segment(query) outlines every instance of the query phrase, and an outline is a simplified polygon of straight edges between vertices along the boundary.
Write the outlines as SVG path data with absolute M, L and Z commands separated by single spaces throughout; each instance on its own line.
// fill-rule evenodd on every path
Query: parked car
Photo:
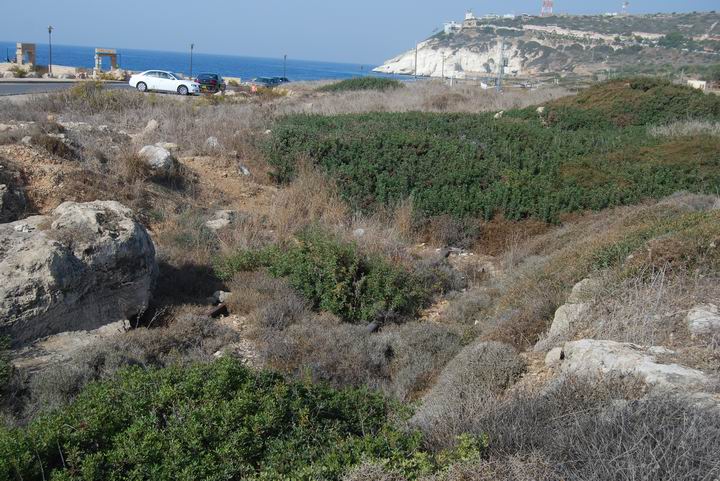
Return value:
M 175 92 L 181 95 L 194 95 L 200 93 L 200 86 L 196 81 L 183 79 L 180 75 L 171 72 L 156 70 L 150 70 L 138 74 L 132 75 L 129 81 L 131 86 L 142 92 L 151 91 Z
M 258 77 L 253 79 L 250 83 L 253 85 L 260 87 L 270 88 L 275 87 L 279 83 L 271 78 L 265 77 Z
M 220 75 L 211 73 L 200 73 L 195 80 L 200 86 L 201 92 L 224 92 L 226 89 L 226 84 L 224 80 Z

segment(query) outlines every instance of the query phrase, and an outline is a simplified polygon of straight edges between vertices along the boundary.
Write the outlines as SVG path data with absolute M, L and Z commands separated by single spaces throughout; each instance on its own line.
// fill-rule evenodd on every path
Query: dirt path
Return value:
M 233 209 L 248 212 L 262 216 L 271 214 L 275 196 L 277 192 L 276 187 L 259 184 L 241 172 L 236 161 L 214 157 L 199 156 L 195 157 L 184 157 L 180 159 L 180 163 L 196 175 L 200 189 L 198 202 L 209 207 L 214 206 Z

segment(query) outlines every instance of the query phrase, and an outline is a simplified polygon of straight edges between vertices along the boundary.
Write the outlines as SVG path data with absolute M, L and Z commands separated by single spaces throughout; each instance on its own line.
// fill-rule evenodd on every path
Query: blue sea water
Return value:
M 283 58 L 261 58 L 205 54 L 194 52 L 193 57 L 193 73 L 206 72 L 218 73 L 224 76 L 241 78 L 246 81 L 256 77 L 283 76 Z M 342 79 L 366 75 L 387 76 L 370 72 L 374 66 L 367 65 L 300 60 L 288 58 L 286 65 L 286 76 L 293 81 L 300 81 L 330 79 Z M 188 75 L 190 71 L 190 53 L 186 53 L 128 49 L 118 49 L 120 68 L 136 71 L 156 69 L 178 72 Z M 91 68 L 94 66 L 94 47 L 59 45 L 53 44 L 53 64 Z M 0 41 L 0 61 L 5 61 L 7 56 L 12 59 L 15 54 L 15 42 Z M 47 65 L 49 49 L 47 44 L 37 44 L 37 64 Z M 105 60 L 104 68 L 109 70 L 109 61 Z

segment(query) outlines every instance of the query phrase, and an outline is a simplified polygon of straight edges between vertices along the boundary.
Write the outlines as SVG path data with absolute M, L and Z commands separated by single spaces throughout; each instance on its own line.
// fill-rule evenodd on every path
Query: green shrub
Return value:
M 244 251 L 222 258 L 215 266 L 219 277 L 226 280 L 238 272 L 266 268 L 273 277 L 283 277 L 311 303 L 314 309 L 333 313 L 350 322 L 368 322 L 374 320 L 412 317 L 428 300 L 429 294 L 420 281 L 404 269 L 393 265 L 378 257 L 369 257 L 362 255 L 354 244 L 341 242 L 337 238 L 318 229 L 310 229 L 299 236 L 299 243 L 287 246 L 274 245 L 260 250 Z
M 462 434 L 453 448 L 433 454 L 423 450 L 421 433 L 401 427 L 399 422 L 408 418 L 409 412 L 400 405 L 366 389 L 333 389 L 327 386 L 287 381 L 279 375 L 251 370 L 233 358 L 225 358 L 212 363 L 144 370 L 136 366 L 122 370 L 110 379 L 89 384 L 71 404 L 38 418 L 22 428 L 0 428 L 0 479 L 37 479 L 84 480 L 115 479 L 159 480 L 237 479 L 262 481 L 279 480 L 337 480 L 360 463 L 377 463 L 409 480 L 446 469 L 452 464 L 480 459 L 488 447 L 488 436 Z
M 509 221 L 530 217 L 555 222 L 562 213 L 636 203 L 642 199 L 664 197 L 677 191 L 712 192 L 720 182 L 719 157 L 720 140 L 702 136 L 681 141 L 651 138 L 644 127 L 619 127 L 601 112 L 585 111 L 578 107 L 561 106 L 546 113 L 545 125 L 535 111 L 514 111 L 499 120 L 488 114 L 380 113 L 332 116 L 294 115 L 278 120 L 264 149 L 277 181 L 284 182 L 293 178 L 297 161 L 309 158 L 335 179 L 342 197 L 356 210 L 367 212 L 394 205 L 410 196 L 419 215 L 429 217 L 447 214 L 457 217 L 482 217 L 488 220 L 501 212 Z M 669 116 L 677 117 L 671 107 Z
M 604 246 L 593 252 L 593 268 L 603 268 L 624 266 L 627 275 L 635 274 L 637 270 L 645 270 L 649 267 L 670 267 L 691 270 L 699 267 L 710 272 L 720 266 L 720 258 L 716 246 L 720 239 L 720 212 L 714 210 L 655 218 L 630 230 L 621 240 Z
M 360 77 L 340 81 L 323 86 L 317 89 L 319 92 L 340 92 L 347 91 L 370 90 L 386 91 L 387 90 L 405 87 L 403 83 L 397 80 L 377 77 Z
M 364 390 L 335 390 L 325 387 L 286 382 L 278 375 L 254 372 L 244 367 L 240 361 L 224 359 L 208 365 L 198 365 L 188 368 L 173 367 L 156 370 L 128 369 L 120 372 L 115 379 L 91 384 L 65 409 L 37 419 L 25 429 L 0 429 L 0 479 L 115 479 L 190 480 L 203 479 L 292 480 L 338 479 L 344 471 L 365 459 L 380 460 L 401 469 L 410 477 L 432 469 L 432 458 L 419 450 L 420 438 L 418 434 L 400 432 L 391 422 L 391 414 L 398 410 L 381 396 Z
M 551 115 L 559 109 L 567 108 L 584 110 L 591 116 L 611 122 L 619 126 L 665 124 L 673 121 L 689 119 L 709 120 L 720 121 L 720 97 L 707 94 L 687 86 L 673 84 L 669 81 L 655 77 L 638 77 L 611 81 L 582 90 L 577 96 L 568 97 L 552 102 L 547 106 L 546 115 Z

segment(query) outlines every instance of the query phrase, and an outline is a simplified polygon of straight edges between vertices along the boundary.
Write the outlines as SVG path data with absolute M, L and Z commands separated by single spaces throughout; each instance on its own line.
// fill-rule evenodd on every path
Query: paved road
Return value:
M 0 96 L 24 95 L 50 92 L 65 89 L 72 87 L 76 83 L 68 82 L 0 82 Z M 104 84 L 106 88 L 117 89 L 127 89 L 132 88 L 128 85 L 123 83 Z

